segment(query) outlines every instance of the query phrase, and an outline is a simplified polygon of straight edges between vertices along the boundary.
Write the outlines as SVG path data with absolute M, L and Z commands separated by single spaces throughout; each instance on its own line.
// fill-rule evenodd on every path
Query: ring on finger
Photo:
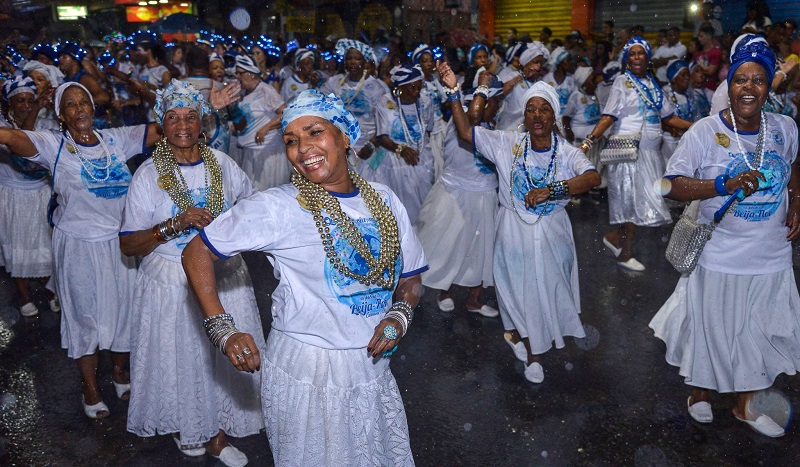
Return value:
M 398 338 L 398 332 L 396 328 L 392 325 L 388 325 L 384 328 L 383 335 L 389 340 L 394 340 Z
M 242 361 L 244 358 L 242 354 L 236 354 L 235 356 L 237 360 L 238 361 Z
M 251 355 L 252 353 L 252 352 L 249 347 L 247 347 L 242 350 L 242 354 L 246 356 L 247 355 Z

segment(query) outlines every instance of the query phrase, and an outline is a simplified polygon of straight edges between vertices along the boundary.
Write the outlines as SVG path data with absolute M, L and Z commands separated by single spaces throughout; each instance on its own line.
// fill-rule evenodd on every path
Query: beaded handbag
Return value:
M 639 132 L 635 134 L 619 135 L 613 135 L 609 137 L 605 145 L 599 154 L 599 159 L 602 164 L 612 164 L 630 162 L 635 162 L 638 158 L 638 151 L 642 133 Z
M 723 207 L 724 211 L 715 215 L 715 220 L 708 224 L 698 223 L 700 207 L 700 201 L 698 200 L 692 202 L 687 206 L 674 228 L 666 249 L 666 258 L 680 274 L 691 273 L 695 268 L 705 245 L 711 237 L 716 227 L 726 213 L 737 208 L 738 200 L 734 197 L 730 203 Z

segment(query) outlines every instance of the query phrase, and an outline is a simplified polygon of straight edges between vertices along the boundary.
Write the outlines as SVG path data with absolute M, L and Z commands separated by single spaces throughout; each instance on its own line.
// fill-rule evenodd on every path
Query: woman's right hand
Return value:
M 175 229 L 178 231 L 183 231 L 193 226 L 195 229 L 200 230 L 209 225 L 213 221 L 213 217 L 209 211 L 205 208 L 191 207 L 177 216 Z
M 732 193 L 741 188 L 745 196 L 749 196 L 758 191 L 759 184 L 759 180 L 763 180 L 766 181 L 764 174 L 757 170 L 750 170 L 741 173 L 735 177 L 731 178 L 725 183 L 725 187 L 728 193 Z
M 406 146 L 401 150 L 400 156 L 407 164 L 412 166 L 416 166 L 419 160 L 419 154 L 416 150 L 412 149 Z
M 441 61 L 437 63 L 437 69 L 440 76 L 440 80 L 446 87 L 451 89 L 457 87 L 458 83 L 457 78 L 447 63 Z
M 234 366 L 237 370 L 252 373 L 260 369 L 260 354 L 252 336 L 248 333 L 238 332 L 231 336 L 225 344 L 225 353 Z

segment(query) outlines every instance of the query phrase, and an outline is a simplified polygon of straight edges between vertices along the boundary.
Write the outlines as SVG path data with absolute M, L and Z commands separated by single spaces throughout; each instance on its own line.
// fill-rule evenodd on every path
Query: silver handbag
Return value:
M 613 135 L 609 137 L 605 145 L 599 154 L 599 159 L 602 164 L 614 164 L 619 163 L 634 162 L 638 159 L 639 145 L 642 135 L 640 131 L 638 134 L 620 135 Z
M 699 223 L 700 200 L 692 202 L 687 206 L 674 228 L 666 249 L 666 258 L 680 274 L 690 273 L 695 269 L 705 245 L 711 237 L 716 227 L 726 213 L 737 208 L 738 201 L 734 200 L 717 219 L 708 224 Z

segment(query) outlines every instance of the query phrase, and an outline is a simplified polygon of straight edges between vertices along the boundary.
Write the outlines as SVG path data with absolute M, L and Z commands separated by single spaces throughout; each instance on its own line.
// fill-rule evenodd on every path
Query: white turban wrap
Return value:
M 539 97 L 545 99 L 553 109 L 556 119 L 560 118 L 561 112 L 559 97 L 554 88 L 550 85 L 542 81 L 539 81 L 532 85 L 525 93 L 523 97 L 523 105 L 527 105 L 530 99 L 534 97 Z

